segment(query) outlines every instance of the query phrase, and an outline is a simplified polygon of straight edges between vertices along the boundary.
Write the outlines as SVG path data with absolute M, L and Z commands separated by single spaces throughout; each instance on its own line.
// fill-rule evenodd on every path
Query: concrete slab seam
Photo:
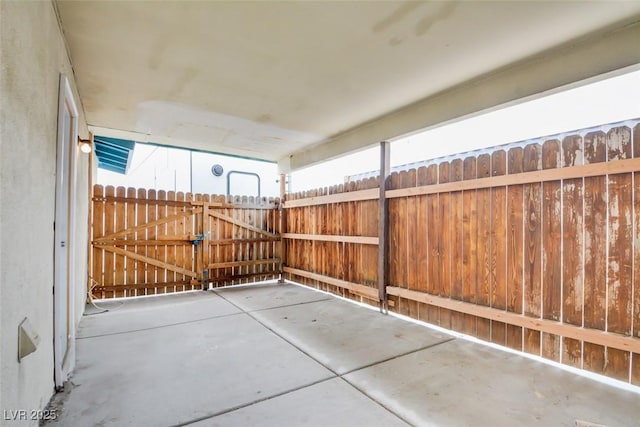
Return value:
M 196 418 L 182 423 L 172 425 L 169 427 L 182 427 L 213 418 L 242 409 L 291 393 L 331 380 L 338 376 L 334 375 L 329 377 L 319 380 L 300 386 L 287 390 L 246 403 L 229 408 L 207 415 Z
M 398 359 L 421 351 L 430 349 L 438 346 L 455 340 L 457 338 L 450 338 L 445 340 L 419 348 L 412 350 L 378 361 L 356 368 L 339 375 L 341 377 L 365 369 L 384 363 Z
M 311 304 L 326 301 L 332 300 L 334 298 L 329 297 L 321 299 L 310 301 L 304 301 L 296 303 L 282 305 L 264 308 L 252 310 L 242 310 L 248 313 L 260 312 L 284 308 L 292 307 L 300 305 Z M 222 298 L 225 298 L 217 292 L 219 291 L 212 291 Z M 240 309 L 237 305 L 236 307 Z M 230 302 L 229 300 L 226 301 Z
M 204 321 L 217 319 L 241 315 L 247 313 L 243 311 L 239 313 L 233 313 L 227 314 L 208 317 L 204 318 L 185 321 L 150 327 L 110 333 L 108 333 L 83 337 L 76 337 L 76 340 L 81 340 L 111 336 L 132 333 L 161 329 L 169 327 L 177 326 Z

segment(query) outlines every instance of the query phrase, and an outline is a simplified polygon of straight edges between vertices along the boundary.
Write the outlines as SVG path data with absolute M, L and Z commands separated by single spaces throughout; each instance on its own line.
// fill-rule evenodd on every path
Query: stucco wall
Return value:
M 73 79 L 73 75 L 53 5 L 49 2 L 0 1 L 0 160 L 0 418 L 5 410 L 29 410 L 43 408 L 54 392 L 53 371 L 53 260 L 57 121 L 59 74 L 64 72 L 71 82 L 79 112 L 79 132 L 82 137 L 88 136 L 82 108 Z M 77 321 L 83 310 L 82 301 L 86 284 L 87 155 L 78 155 L 76 258 L 77 294 L 73 298 L 76 304 Z M 18 325 L 27 316 L 41 339 L 37 351 L 17 363 L 17 337 Z M 27 421 L 23 424 L 37 425 L 37 421 Z M 0 420 L 1 425 L 15 423 Z

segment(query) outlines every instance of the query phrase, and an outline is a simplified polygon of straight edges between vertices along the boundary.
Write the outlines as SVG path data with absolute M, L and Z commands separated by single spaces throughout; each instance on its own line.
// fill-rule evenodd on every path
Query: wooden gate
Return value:
M 90 258 L 90 292 L 93 298 L 108 298 L 160 294 L 254 282 L 278 278 L 280 270 L 280 215 L 278 199 L 222 196 L 182 193 L 96 185 L 93 190 L 91 231 L 92 247 Z

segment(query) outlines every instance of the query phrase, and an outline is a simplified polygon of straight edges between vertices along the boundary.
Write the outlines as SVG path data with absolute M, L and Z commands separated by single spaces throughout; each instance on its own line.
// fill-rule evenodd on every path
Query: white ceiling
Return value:
M 620 67 L 640 63 L 640 2 L 513 2 L 273 1 L 163 1 L 84 2 L 57 0 L 57 8 L 70 51 L 82 103 L 89 124 L 101 134 L 278 161 L 284 170 L 296 168 L 430 125 L 547 90 Z M 534 72 L 545 60 L 547 51 L 555 66 L 552 76 Z M 457 101 L 441 96 L 455 90 Z M 509 85 L 509 92 L 502 95 L 498 87 Z

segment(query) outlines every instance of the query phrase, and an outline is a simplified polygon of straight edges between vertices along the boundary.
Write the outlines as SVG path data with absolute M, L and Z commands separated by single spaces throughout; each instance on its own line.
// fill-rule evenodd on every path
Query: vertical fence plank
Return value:
M 439 201 L 439 211 L 440 225 L 439 229 L 440 237 L 439 264 L 440 262 L 440 281 L 438 289 L 438 295 L 442 297 L 450 297 L 451 289 L 451 226 L 450 193 L 446 192 L 440 194 Z M 450 164 L 447 160 L 439 164 L 438 183 L 446 183 L 450 181 Z M 440 321 L 439 325 L 446 328 L 451 328 L 451 310 L 440 308 Z
M 440 280 L 440 273 L 439 254 L 440 250 L 439 229 L 439 224 L 436 218 L 439 218 L 438 205 L 439 207 L 439 194 L 431 194 L 427 196 L 428 219 L 429 217 L 428 232 L 428 256 L 429 254 L 428 266 L 429 270 L 427 286 L 427 292 L 436 296 Z M 437 184 L 438 180 L 438 170 L 436 164 L 430 164 L 427 169 L 427 185 Z M 439 308 L 435 307 L 428 307 L 427 317 L 427 321 L 435 324 L 439 324 Z
M 367 236 L 379 236 L 379 204 L 377 200 L 363 202 L 363 212 L 367 219 L 367 228 L 364 234 Z M 364 247 L 367 255 L 365 264 L 366 266 L 368 284 L 374 288 L 378 288 L 378 246 L 368 245 Z M 379 188 L 379 178 L 370 178 L 367 183 L 367 189 Z
M 244 240 L 252 239 L 252 231 L 242 227 L 240 227 L 240 239 L 244 241 L 240 244 L 240 261 L 246 261 L 251 260 L 250 249 L 250 244 Z M 239 217 L 244 223 L 253 224 L 253 221 L 250 208 L 243 207 L 251 202 L 248 196 L 242 196 L 238 202 L 242 207 L 239 211 Z M 240 275 L 243 276 L 249 274 L 250 265 L 239 266 Z M 238 283 L 244 284 L 249 282 L 249 277 L 238 280 Z M 232 284 L 237 283 L 234 280 Z
M 147 206 L 147 222 L 154 222 L 157 218 L 157 193 L 155 189 L 150 189 L 147 194 L 148 205 Z M 157 277 L 157 267 L 146 263 L 146 269 L 147 283 L 151 286 L 158 282 Z M 156 240 L 158 236 L 156 226 L 147 228 L 147 240 Z M 154 259 L 157 255 L 157 245 L 149 245 L 147 248 L 147 256 Z M 145 295 L 154 295 L 157 293 L 155 287 L 149 287 L 145 289 Z
M 395 244 L 397 255 L 396 259 L 397 286 L 407 288 L 407 258 L 409 257 L 407 244 L 408 216 L 408 206 L 409 202 L 407 197 L 403 197 L 399 199 L 397 206 L 398 210 L 397 215 L 397 241 Z M 407 171 L 401 171 L 398 175 L 398 188 L 407 188 L 409 185 L 408 179 L 409 179 Z M 408 301 L 403 298 L 399 298 L 399 305 L 398 310 L 401 314 L 408 315 Z
M 148 205 L 147 204 L 147 194 L 145 189 L 137 189 L 137 201 L 136 224 L 138 226 L 146 223 Z M 136 261 L 136 279 L 137 283 L 144 284 L 152 282 L 152 280 L 147 278 L 146 264 L 141 261 Z M 135 233 L 135 238 L 138 240 L 146 240 L 147 230 L 145 229 Z M 147 246 L 136 246 L 136 254 L 140 255 L 147 256 Z M 136 290 L 136 295 L 146 295 L 147 293 L 145 288 Z
M 328 250 L 331 242 L 315 242 L 318 246 L 320 258 L 318 272 L 324 275 L 331 276 L 337 273 L 328 261 Z M 319 206 L 314 206 L 314 209 L 317 210 L 316 227 L 316 233 L 331 234 L 334 232 L 329 228 L 333 225 L 327 220 L 327 211 L 331 208 L 326 205 L 321 205 Z
M 160 219 L 166 218 L 167 215 L 166 210 L 167 206 L 166 202 L 167 198 L 167 194 L 165 190 L 159 190 L 157 194 L 157 218 Z M 157 245 L 156 258 L 162 262 L 167 263 L 166 254 L 167 250 L 166 245 Z M 167 283 L 167 270 L 159 267 L 156 271 L 156 283 Z M 165 223 L 156 226 L 156 238 L 160 239 L 167 235 L 167 224 Z M 159 285 L 156 289 L 157 294 L 162 294 L 166 293 L 166 285 Z
M 450 298 L 458 300 L 463 300 L 463 265 L 462 260 L 463 256 L 462 252 L 463 248 L 463 195 L 461 191 L 456 192 L 452 192 L 450 196 L 451 226 L 451 255 L 450 259 L 451 271 L 451 287 Z M 456 159 L 451 161 L 450 182 L 457 182 L 462 181 L 463 177 L 463 159 Z M 451 327 L 458 332 L 464 332 L 464 314 L 453 311 L 451 313 Z
M 606 176 L 601 176 L 584 178 L 585 197 L 584 202 L 584 234 L 585 249 L 584 262 L 584 327 L 606 330 L 606 273 L 607 251 L 607 207 Z M 584 136 L 584 159 L 586 164 L 606 162 L 606 135 L 602 132 L 591 132 Z M 605 365 L 605 350 L 603 346 L 585 342 L 583 349 L 583 368 L 598 373 L 604 373 Z
M 399 256 L 401 241 L 400 220 L 400 207 L 403 198 L 390 199 L 388 210 L 389 231 L 388 235 L 389 241 L 388 259 L 389 279 L 389 284 L 395 286 L 401 286 L 401 277 L 400 260 Z M 400 188 L 400 175 L 396 172 L 389 174 L 389 189 L 396 189 Z M 397 306 L 394 310 L 398 310 Z
M 176 201 L 176 191 L 169 191 L 167 194 L 167 199 L 169 202 L 167 205 L 167 216 L 169 217 L 174 216 L 177 212 L 175 201 Z M 168 245 L 166 255 L 167 262 L 174 265 L 181 266 L 178 260 L 177 247 L 174 243 L 173 245 Z M 167 282 L 175 284 L 169 286 L 166 291 L 169 292 L 176 292 L 176 288 L 175 283 L 177 279 L 177 273 L 171 271 L 167 271 Z M 178 225 L 176 219 L 168 223 L 166 232 L 168 236 L 175 236 L 178 234 L 177 229 Z
M 633 173 L 634 203 L 634 211 L 633 215 L 634 223 L 633 247 L 634 255 L 634 268 L 632 322 L 632 336 L 640 339 L 640 172 Z M 640 353 L 636 353 L 632 354 L 631 381 L 633 385 L 640 385 Z M 633 158 L 640 158 L 640 124 L 636 124 L 633 133 Z
M 101 185 L 94 186 L 93 199 L 93 238 L 94 240 L 103 236 L 104 236 L 105 210 L 105 203 L 103 199 L 105 195 L 105 188 Z M 93 245 L 93 264 L 92 280 L 90 284 L 91 288 L 104 283 L 104 263 L 103 265 L 105 251 L 98 246 Z M 96 292 L 91 292 L 92 296 L 104 298 L 104 293 L 95 291 Z
M 115 286 L 115 254 L 105 251 L 104 258 L 104 280 L 103 282 L 104 286 Z M 105 235 L 111 234 L 115 232 L 115 201 L 112 200 L 105 203 L 105 214 L 104 231 Z M 115 197 L 115 189 L 112 185 L 105 188 L 105 196 L 110 197 Z M 115 291 L 110 290 L 103 293 L 103 297 L 108 298 L 113 298 L 115 295 Z
M 525 221 L 524 248 L 525 252 L 524 269 L 524 314 L 533 317 L 541 317 L 541 275 L 542 271 L 541 254 L 542 241 L 541 226 L 542 203 L 541 202 L 541 183 L 524 184 L 524 215 Z M 541 166 L 541 146 L 537 144 L 530 144 L 524 147 L 524 172 L 540 170 Z M 526 352 L 540 356 L 540 345 L 541 339 L 540 332 L 524 328 L 524 348 Z
M 584 187 L 582 178 L 564 180 L 562 188 L 563 219 L 562 256 L 563 291 L 562 322 L 578 326 L 583 326 L 583 279 L 584 261 L 583 234 L 584 220 L 583 209 Z M 578 135 L 573 135 L 564 138 L 562 143 L 563 157 L 563 167 L 581 166 L 584 162 L 582 138 Z M 578 368 L 582 368 L 582 341 L 564 337 L 562 341 L 562 363 Z
M 334 278 L 338 274 L 338 270 L 334 268 L 333 263 L 328 261 L 330 258 L 329 253 L 335 250 L 335 246 L 330 242 L 317 242 L 320 247 L 322 256 L 320 273 Z M 315 207 L 319 215 L 318 219 L 319 231 L 324 234 L 331 234 L 333 225 L 331 222 L 330 206 L 324 205 Z M 324 190 L 328 193 L 328 189 Z M 323 189 L 323 195 L 325 192 Z
M 406 230 L 407 251 L 405 260 L 407 273 L 407 288 L 414 290 L 418 289 L 418 282 L 417 278 L 419 265 L 416 258 L 419 256 L 418 233 L 418 223 L 417 219 L 418 213 L 418 197 L 407 197 L 407 217 Z M 405 188 L 411 187 L 415 187 L 417 182 L 417 173 L 416 169 L 410 169 L 406 176 Z M 408 315 L 417 319 L 418 309 L 416 301 L 408 301 Z
M 133 228 L 136 224 L 136 210 L 137 206 L 136 199 L 136 189 L 129 187 L 126 191 L 127 202 L 126 213 L 125 228 Z M 132 285 L 136 284 L 136 261 L 130 257 L 127 257 L 125 267 L 125 280 L 124 284 L 128 285 Z M 126 296 L 136 296 L 136 289 L 125 290 Z M 126 245 L 124 249 L 131 252 L 136 252 L 136 246 Z M 136 239 L 135 234 L 131 234 L 127 237 L 130 239 Z
M 123 186 L 116 187 L 116 196 L 121 200 L 115 202 L 115 223 L 114 230 L 117 232 L 124 230 L 126 227 L 126 202 L 122 201 L 126 196 L 126 190 Z M 124 255 L 115 254 L 114 275 L 114 285 L 122 287 L 122 289 L 116 289 L 114 293 L 114 297 L 124 297 L 125 295 L 124 287 L 125 283 L 125 269 L 126 261 Z
M 188 269 L 185 262 L 185 253 L 187 249 L 188 245 L 179 245 L 175 247 L 176 259 L 176 265 L 183 268 Z M 175 232 L 179 235 L 184 236 L 188 235 L 185 226 L 185 218 L 183 217 L 176 221 L 175 226 Z M 178 192 L 175 197 L 177 202 L 185 202 L 185 196 L 184 192 Z M 175 281 L 183 281 L 187 280 L 187 276 L 175 273 Z M 185 291 L 186 287 L 183 285 L 177 285 L 175 289 L 177 291 Z M 176 214 L 180 213 L 182 208 L 181 208 L 177 205 L 173 212 Z
M 608 241 L 609 247 L 607 265 L 607 331 L 631 336 L 632 303 L 632 278 L 633 264 L 632 244 L 633 224 L 632 173 L 608 175 Z M 611 129 L 607 134 L 608 162 L 632 158 L 631 131 L 628 127 L 622 126 Z M 607 348 L 607 365 L 605 371 L 606 375 L 628 382 L 630 370 L 630 353 L 619 349 Z
M 509 312 L 522 314 L 523 306 L 523 284 L 524 255 L 523 251 L 524 245 L 523 209 L 524 202 L 522 185 L 512 185 L 507 188 L 507 227 L 506 232 L 507 268 L 506 277 L 507 281 L 506 292 L 506 307 Z M 507 174 L 515 174 L 523 172 L 523 157 L 524 153 L 522 147 L 515 147 L 508 150 Z M 522 352 L 523 346 L 523 327 L 512 325 L 507 325 L 506 346 Z
M 353 220 L 355 223 L 353 231 L 355 236 L 362 236 L 366 225 L 366 219 L 363 214 L 362 209 L 363 202 L 353 202 L 354 216 Z M 355 245 L 356 255 L 356 260 L 355 267 L 358 274 L 356 283 L 363 284 L 365 283 L 365 272 L 363 260 L 364 252 L 364 245 L 359 244 Z M 356 190 L 360 190 L 364 189 L 364 181 L 358 181 L 357 183 Z M 357 295 L 356 298 L 360 299 Z
M 358 282 L 357 261 L 357 249 L 355 244 L 349 243 L 344 243 L 344 248 L 346 255 L 345 260 L 346 276 L 346 280 L 352 282 Z M 355 202 L 346 202 L 341 204 L 344 223 L 344 231 L 345 235 L 354 235 L 356 229 L 355 218 Z M 354 191 L 356 183 L 350 182 L 348 191 Z M 349 292 L 348 295 L 353 298 L 357 297 Z M 344 292 L 344 290 L 337 288 L 338 293 Z
M 490 306 L 497 309 L 506 310 L 507 263 L 506 230 L 507 224 L 506 191 L 506 187 L 496 187 L 491 190 L 491 271 L 490 294 Z M 505 150 L 497 150 L 492 153 L 491 168 L 492 176 L 502 176 L 507 173 L 506 154 Z M 506 345 L 506 324 L 502 322 L 491 321 L 491 341 L 497 344 Z
M 265 208 L 267 204 L 267 198 L 263 197 L 259 199 L 259 203 L 262 208 L 258 210 L 256 220 L 259 228 L 266 230 L 265 215 L 269 211 Z M 263 247 L 271 242 L 258 242 L 254 247 L 255 254 L 258 259 L 265 259 Z M 268 271 L 280 271 L 280 265 L 276 264 L 277 265 L 263 265 L 257 266 L 257 270 L 261 273 L 264 273 Z M 283 255 L 283 249 L 284 241 L 282 241 L 276 245 L 275 257 L 281 259 L 282 264 L 286 262 Z M 258 280 L 266 280 L 271 277 L 265 274 L 258 277 Z M 283 184 L 282 185 L 283 190 L 281 193 L 284 197 L 284 182 L 285 177 L 281 176 Z M 276 219 L 280 226 L 280 215 Z M 282 210 L 278 210 L 278 214 L 282 215 Z
M 426 195 L 418 196 L 417 216 L 416 220 L 417 226 L 417 262 L 418 268 L 417 273 L 418 279 L 417 290 L 423 292 L 428 292 L 429 273 L 429 261 L 428 230 L 429 226 L 428 205 L 428 199 Z M 428 172 L 427 167 L 423 166 L 418 169 L 417 174 L 417 186 L 427 185 L 428 181 Z M 420 304 L 418 308 L 418 318 L 424 321 L 428 321 L 428 306 L 424 304 Z
M 318 272 L 320 267 L 319 262 L 319 242 L 315 241 L 310 241 L 310 249 L 311 251 L 309 255 L 310 259 L 310 267 L 312 272 Z M 309 216 L 308 220 L 310 232 L 311 234 L 315 234 L 318 232 L 318 228 L 319 222 L 317 218 L 318 210 L 318 206 L 310 206 L 309 209 Z M 317 189 L 313 189 L 315 190 L 311 190 L 311 196 L 315 197 L 319 195 Z M 340 261 L 344 263 L 350 262 L 349 257 L 343 257 Z
M 477 190 L 465 190 L 463 193 L 463 252 L 462 256 L 463 272 L 463 301 L 472 303 L 476 303 L 476 291 L 478 278 L 477 257 L 477 230 L 478 226 L 477 203 Z M 476 179 L 476 173 L 477 161 L 475 156 L 469 156 L 464 159 L 463 164 L 463 180 L 469 180 Z M 464 328 L 463 332 L 473 336 L 477 336 L 477 317 L 466 314 L 464 316 Z
M 185 267 L 191 271 L 195 271 L 195 246 L 192 244 L 186 248 L 185 259 Z M 195 234 L 195 215 L 187 215 L 185 218 L 185 231 L 187 235 L 192 236 Z M 194 201 L 194 195 L 191 193 L 187 193 L 184 200 L 190 203 Z M 191 290 L 195 289 L 195 287 L 192 283 L 187 289 Z M 185 209 L 191 209 L 190 206 Z
M 225 249 L 223 260 L 223 262 L 231 262 L 236 259 L 238 259 L 240 250 L 237 240 L 238 227 L 233 223 L 222 221 L 225 226 L 225 238 L 231 240 L 232 240 L 231 244 L 225 245 Z M 234 204 L 234 197 L 226 194 L 225 201 L 224 215 L 236 219 L 237 217 L 237 211 L 230 206 Z M 232 282 L 228 279 L 236 274 L 236 267 L 233 266 L 222 269 L 225 279 L 223 282 L 223 286 L 227 286 Z
M 561 283 L 562 279 L 561 260 L 561 226 L 562 222 L 561 193 L 561 185 L 560 181 L 543 182 L 543 208 L 542 217 L 543 249 L 542 259 L 543 265 L 542 294 L 542 312 L 543 318 L 553 320 L 561 320 Z M 545 141 L 542 147 L 542 159 L 543 169 L 561 168 L 561 155 L 560 142 L 556 139 Z M 558 335 L 543 333 L 542 338 L 542 356 L 555 361 L 560 361 L 560 339 Z
M 492 280 L 491 251 L 491 190 L 487 188 L 477 190 L 478 229 L 477 250 L 478 263 L 477 266 L 478 275 L 476 295 L 476 303 L 485 306 L 489 306 L 490 298 L 490 288 Z M 487 154 L 478 155 L 477 166 L 477 178 L 483 178 L 491 176 L 491 156 Z M 490 341 L 491 337 L 491 322 L 487 319 L 477 318 L 477 333 L 479 338 Z

